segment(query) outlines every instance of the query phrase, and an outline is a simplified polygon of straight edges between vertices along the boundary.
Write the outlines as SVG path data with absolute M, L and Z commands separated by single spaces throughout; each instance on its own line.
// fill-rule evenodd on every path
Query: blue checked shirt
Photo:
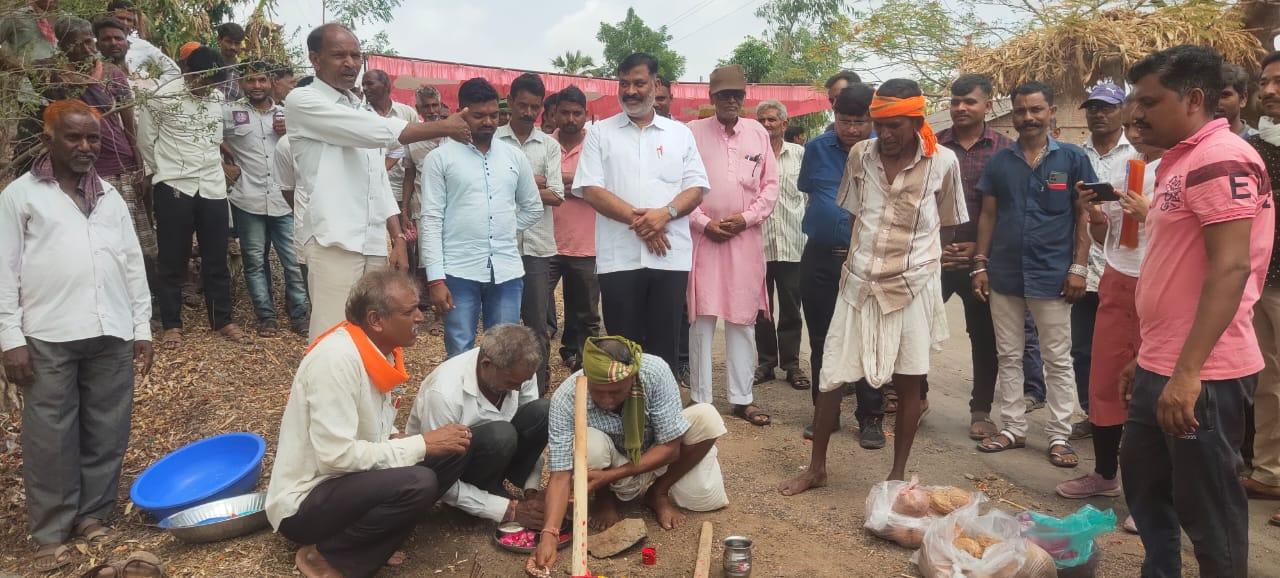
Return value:
M 654 355 L 642 354 L 639 376 L 645 392 L 646 420 L 643 449 L 670 442 L 683 436 L 690 426 L 683 416 L 681 399 L 676 379 L 666 362 Z M 572 470 L 573 464 L 575 384 L 582 372 L 578 371 L 568 377 L 552 395 L 549 413 L 548 467 L 551 472 Z M 587 404 L 588 426 L 607 434 L 620 452 L 624 447 L 624 431 L 621 410 L 614 412 L 599 407 L 588 397 Z

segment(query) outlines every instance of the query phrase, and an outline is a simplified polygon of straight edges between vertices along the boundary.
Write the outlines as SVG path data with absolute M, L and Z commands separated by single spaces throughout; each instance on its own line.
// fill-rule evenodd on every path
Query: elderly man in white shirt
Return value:
M 413 435 L 453 424 L 467 425 L 472 435 L 467 466 L 459 481 L 443 495 L 442 501 L 471 515 L 496 522 L 517 522 L 529 529 L 542 526 L 542 500 L 512 500 L 502 484 L 506 480 L 527 491 L 539 489 L 541 479 L 540 459 L 548 440 L 547 418 L 550 400 L 540 399 L 534 375 L 543 360 L 539 338 L 530 327 L 506 324 L 487 329 L 478 347 L 443 362 L 423 381 L 408 419 L 406 434 Z
M 557 140 L 536 126 L 543 104 L 545 89 L 540 77 L 534 73 L 526 73 L 516 78 L 511 85 L 509 101 L 513 110 L 511 121 L 497 129 L 496 138 L 521 149 L 529 160 L 543 207 L 542 216 L 535 224 L 518 235 L 518 242 L 525 273 L 523 283 L 521 315 L 524 324 L 534 329 L 544 346 L 544 361 L 537 374 L 539 391 L 546 392 L 549 376 L 548 363 L 550 338 L 553 333 L 549 313 L 553 297 L 551 281 L 551 263 L 557 253 L 553 209 L 563 203 L 565 194 L 561 166 L 561 148 Z
M 368 273 L 356 282 L 346 306 L 345 320 L 316 339 L 299 366 L 281 422 L 278 446 L 266 497 L 266 517 L 281 535 L 303 545 L 294 558 L 298 568 L 306 578 L 365 577 L 374 575 L 390 558 L 446 490 L 453 486 L 466 467 L 471 432 L 463 425 L 449 425 L 417 435 L 400 434 L 395 427 L 397 388 L 410 379 L 404 368 L 403 348 L 413 345 L 422 316 L 414 281 L 403 272 L 381 270 Z
M 309 334 L 311 339 L 342 319 L 345 300 L 351 286 L 365 272 L 388 267 L 400 270 L 407 268 L 406 240 L 400 226 L 399 209 L 390 187 L 385 164 L 385 150 L 419 141 L 446 136 L 470 140 L 470 130 L 459 117 L 431 123 L 412 123 L 396 118 L 384 118 L 369 110 L 351 92 L 363 63 L 359 40 L 342 24 L 328 23 L 314 29 L 307 37 L 308 56 L 316 71 L 316 82 L 291 92 L 284 106 L 297 179 L 295 194 L 308 197 L 307 215 L 298 232 L 305 247 L 312 307 Z
M 71 563 L 74 553 L 68 546 L 70 539 L 82 538 L 94 546 L 110 538 L 105 525 L 115 509 L 122 462 L 129 436 L 135 361 L 141 361 L 144 376 L 151 366 L 150 301 L 141 250 L 126 203 L 116 190 L 98 176 L 93 166 L 99 151 L 99 115 L 78 99 L 53 102 L 44 113 L 45 132 L 40 137 L 49 152 L 36 161 L 31 171 L 8 185 L 0 196 L 0 256 L 4 271 L 0 285 L 0 344 L 6 376 L 23 389 L 25 399 L 22 421 L 23 476 L 30 536 L 38 545 L 32 569 L 43 573 Z
M 484 78 L 473 78 L 463 83 L 458 90 L 459 105 L 465 112 L 462 117 L 471 128 L 474 145 L 449 138 L 427 156 L 423 185 L 421 246 L 431 305 L 444 320 L 446 354 L 451 357 L 473 348 L 482 312 L 485 327 L 519 322 L 524 270 L 517 246 L 517 232 L 526 230 L 538 222 L 544 212 L 530 163 L 520 149 L 494 138 L 498 123 L 498 93 Z
M 221 96 L 213 87 L 224 75 L 221 58 L 211 48 L 201 47 L 189 55 L 188 64 L 191 75 L 185 84 L 182 80 L 161 84 L 152 97 L 145 100 L 139 108 L 139 130 L 138 145 L 153 184 L 153 201 L 157 225 L 159 286 L 156 290 L 164 331 L 161 342 L 165 348 L 176 349 L 182 345 L 182 285 L 187 278 L 193 233 L 198 239 L 205 299 L 211 328 L 226 338 L 243 343 L 248 338 L 233 321 L 227 251 L 229 212 L 227 197 L 227 178 L 224 174 L 220 146 L 223 140 Z
M 580 194 L 596 211 L 596 262 L 605 325 L 611 335 L 621 335 L 639 343 L 645 351 L 662 358 L 670 367 L 676 367 L 689 272 L 692 264 L 692 243 L 688 216 L 700 203 L 709 186 L 706 171 L 689 127 L 654 113 L 654 93 L 657 82 L 657 62 L 651 55 L 636 53 L 626 57 L 618 67 L 619 97 L 623 112 L 595 124 L 587 135 L 574 180 L 574 194 Z
M 805 150 L 802 145 L 784 141 L 788 116 L 786 106 L 775 100 L 765 100 L 757 105 L 756 118 L 769 133 L 773 152 L 778 164 L 780 194 L 773 211 L 763 226 L 766 263 L 766 283 L 772 308 L 775 291 L 777 298 L 777 308 L 772 310 L 772 318 L 762 314 L 758 316 L 755 328 L 758 363 L 754 378 L 755 384 L 770 381 L 775 377 L 774 368 L 780 368 L 785 372 L 788 383 L 795 389 L 810 390 L 810 381 L 800 363 L 800 349 L 802 328 L 800 259 L 807 239 L 801 228 L 806 205 L 806 195 L 797 188 L 798 176 Z

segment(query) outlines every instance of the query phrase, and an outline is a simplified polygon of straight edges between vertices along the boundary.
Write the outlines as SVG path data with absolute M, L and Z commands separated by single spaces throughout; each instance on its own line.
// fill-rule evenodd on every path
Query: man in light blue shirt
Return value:
M 444 318 L 446 353 L 450 357 L 472 349 L 482 311 L 486 328 L 506 323 L 519 323 L 524 271 L 516 235 L 538 222 L 544 209 L 529 160 L 519 148 L 493 138 L 498 126 L 498 93 L 486 80 L 474 77 L 459 87 L 459 106 L 472 134 L 472 145 L 449 139 L 427 156 L 423 185 L 421 251 L 426 271 L 431 306 Z

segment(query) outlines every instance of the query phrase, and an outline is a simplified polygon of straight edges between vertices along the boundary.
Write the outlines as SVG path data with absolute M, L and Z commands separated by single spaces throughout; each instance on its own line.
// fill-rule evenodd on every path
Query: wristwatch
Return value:
M 666 208 L 669 215 L 672 220 L 676 219 L 678 216 L 678 211 L 672 205 L 668 205 Z

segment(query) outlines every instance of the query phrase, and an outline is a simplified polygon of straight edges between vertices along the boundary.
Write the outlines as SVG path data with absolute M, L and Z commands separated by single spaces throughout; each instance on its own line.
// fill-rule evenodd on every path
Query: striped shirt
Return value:
M 781 153 L 777 156 L 779 173 L 780 194 L 771 215 L 763 224 L 766 261 L 799 262 L 806 238 L 802 230 L 802 222 L 805 210 L 806 198 L 796 185 L 804 154 L 804 146 L 784 141 Z
M 646 423 L 642 448 L 646 450 L 653 446 L 668 443 L 683 436 L 690 426 L 684 417 L 679 389 L 671 369 L 661 357 L 643 353 L 638 377 L 645 389 Z M 551 398 L 548 422 L 548 467 L 551 472 L 572 470 L 573 464 L 575 384 L 582 370 L 570 375 L 554 393 Z M 588 396 L 587 405 L 587 425 L 608 435 L 620 452 L 624 447 L 624 431 L 621 407 L 616 412 L 599 407 Z
M 874 297 L 885 315 L 904 308 L 923 290 L 926 283 L 940 272 L 941 247 L 940 228 L 960 225 L 968 220 L 959 163 L 954 153 L 948 147 L 939 147 L 932 156 L 925 156 L 919 144 L 915 159 L 890 182 L 886 178 L 877 147 L 877 138 L 857 143 L 850 151 L 838 199 L 840 206 L 858 217 L 853 224 L 852 245 L 842 271 L 841 297 L 856 309 L 869 297 Z

